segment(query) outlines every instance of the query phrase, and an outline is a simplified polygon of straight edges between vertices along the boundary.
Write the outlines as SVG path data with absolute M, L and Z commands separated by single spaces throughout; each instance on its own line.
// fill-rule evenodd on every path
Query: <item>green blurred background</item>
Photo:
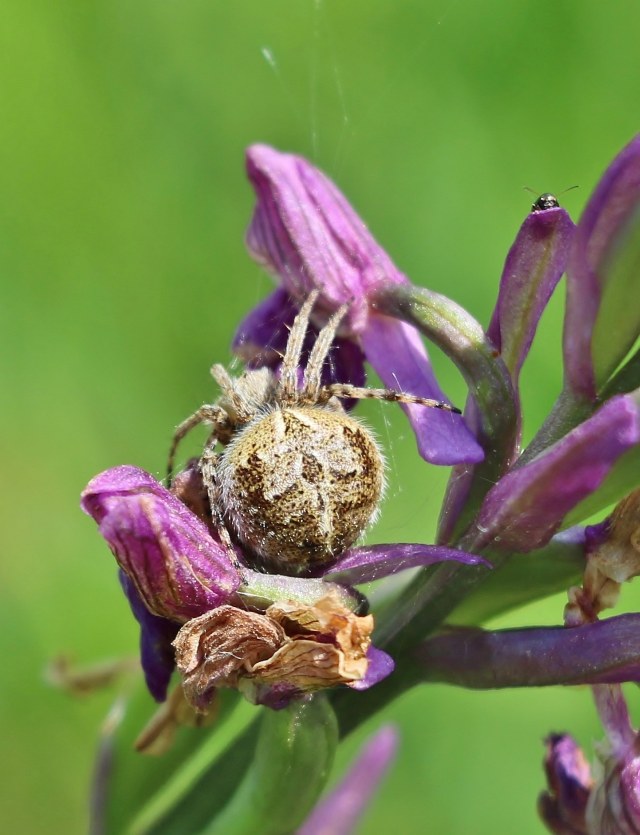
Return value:
M 77 835 L 86 831 L 86 799 L 97 734 L 114 692 L 77 701 L 46 686 L 42 672 L 48 660 L 62 650 L 83 662 L 134 652 L 138 635 L 116 581 L 113 559 L 78 506 L 78 494 L 92 474 L 119 463 L 133 463 L 161 475 L 172 427 L 215 393 L 207 370 L 212 361 L 231 362 L 229 343 L 240 317 L 271 290 L 270 280 L 247 258 L 242 241 L 253 199 L 243 171 L 243 149 L 256 140 L 307 155 L 337 181 L 400 267 L 416 282 L 448 294 L 487 323 L 506 251 L 533 199 L 522 187 L 556 192 L 578 183 L 561 201 L 576 218 L 603 168 L 640 127 L 640 7 L 637 2 L 522 0 L 379 2 L 368 0 L 4 0 L 0 35 L 0 217 L 2 417 L 2 604 L 0 608 L 3 832 Z M 399 759 L 358 831 L 362 833 L 541 833 L 534 804 L 543 783 L 541 738 L 551 730 L 571 729 L 588 748 L 600 733 L 587 689 L 479 693 L 433 687 L 412 692 L 385 711 L 403 733 Z M 392 406 L 370 403 L 361 409 L 377 428 L 391 462 L 391 490 L 372 541 L 431 541 L 446 472 L 421 463 L 402 415 Z M 523 379 L 527 436 L 531 435 L 560 389 L 561 292 L 543 322 Z M 501 619 L 501 624 L 559 623 L 563 602 L 561 596 Z M 464 403 L 463 383 L 438 353 L 433 359 L 452 398 Z M 341 769 L 380 716 L 345 744 L 336 772 Z M 626 589 L 623 606 L 637 609 L 638 596 Z

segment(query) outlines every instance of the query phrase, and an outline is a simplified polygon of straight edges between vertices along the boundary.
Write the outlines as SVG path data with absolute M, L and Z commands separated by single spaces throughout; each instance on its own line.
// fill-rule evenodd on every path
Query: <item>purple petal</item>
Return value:
M 392 657 L 385 652 L 371 645 L 366 655 L 369 662 L 366 674 L 363 679 L 353 682 L 348 685 L 351 689 L 358 691 L 364 691 L 375 685 L 392 673 L 395 667 L 395 663 Z
M 366 383 L 365 362 L 365 356 L 360 346 L 350 339 L 337 337 L 333 343 L 322 373 L 322 385 L 328 385 L 335 383 L 346 383 L 358 387 L 364 387 Z M 354 407 L 358 401 L 351 399 L 342 399 L 341 402 L 344 408 L 350 409 Z
M 355 762 L 341 781 L 316 807 L 306 821 L 297 831 L 297 835 L 350 835 L 371 799 L 375 794 L 384 775 L 395 755 L 398 741 L 396 732 L 392 727 L 387 726 L 378 731 L 375 735 L 364 747 Z
M 299 310 L 299 305 L 282 289 L 278 289 L 248 315 L 237 330 L 233 343 L 233 350 L 252 368 L 267 366 L 275 371 L 279 368 L 286 349 L 292 323 Z M 350 338 L 335 337 L 322 370 L 322 384 L 342 383 L 362 387 L 366 382 L 364 363 L 365 357 L 359 345 Z M 318 329 L 310 323 L 303 348 L 301 365 L 305 366 L 311 349 L 318 336 Z M 343 400 L 345 408 L 353 408 L 357 401 Z
M 290 330 L 299 308 L 285 289 L 278 288 L 248 314 L 238 327 L 232 345 L 233 351 L 253 368 L 267 366 L 272 368 L 280 363 L 285 352 Z
M 531 345 L 541 316 L 557 284 L 566 268 L 570 245 L 575 227 L 567 212 L 561 208 L 553 208 L 548 210 L 533 212 L 526 218 L 507 257 L 503 271 L 497 303 L 487 334 L 501 353 L 503 360 L 509 369 L 515 383 Z
M 624 811 L 623 813 L 626 820 L 631 820 L 637 832 L 640 828 L 640 758 L 634 757 L 625 765 L 620 776 L 620 794 L 622 798 Z
M 371 287 L 382 281 L 401 283 L 407 281 L 369 232 L 366 226 L 333 183 L 320 171 L 301 157 L 280 152 L 265 145 L 254 145 L 247 150 L 247 172 L 257 195 L 257 203 L 247 235 L 247 245 L 254 258 L 278 276 L 284 288 L 294 297 L 302 301 L 315 287 L 321 290 L 325 306 L 331 310 L 346 302 L 350 302 L 349 323 L 355 332 L 360 332 L 367 319 L 366 294 Z
M 541 795 L 538 801 L 538 810 L 547 827 L 557 835 L 586 835 L 587 831 L 585 816 L 593 782 L 590 769 L 582 751 L 572 737 L 566 734 L 552 734 L 545 741 L 547 749 L 544 764 L 549 789 Z
M 640 194 L 640 136 L 636 136 L 613 161 L 599 182 L 585 209 L 577 228 L 568 269 L 567 300 L 564 334 L 564 352 L 567 381 L 572 390 L 590 400 L 594 400 L 598 389 L 635 341 L 638 328 L 638 304 L 629 303 L 634 297 L 633 287 L 626 285 L 629 280 L 634 281 L 637 274 L 634 261 L 631 265 L 632 279 L 625 270 L 615 271 L 617 250 L 626 244 L 636 218 Z M 615 294 L 614 304 L 606 313 L 601 326 L 598 320 L 606 297 L 613 290 Z
M 107 471 L 95 477 L 82 494 L 82 508 L 95 519 L 121 567 L 131 580 L 148 610 L 157 616 L 181 622 L 197 616 L 225 602 L 240 585 L 240 578 L 223 546 L 213 539 L 202 521 L 151 476 L 138 468 L 123 466 Z
M 414 327 L 389 317 L 372 314 L 366 329 L 361 335 L 362 345 L 368 360 L 387 387 L 419 396 L 448 402 L 436 381 L 420 336 Z M 483 450 L 465 424 L 463 417 L 449 412 L 423 406 L 402 404 L 402 408 L 408 416 L 417 438 L 420 455 L 431 463 L 443 465 L 480 462 L 484 456 Z
M 82 509 L 99 523 L 104 516 L 103 497 L 122 495 L 132 495 L 136 493 L 151 493 L 157 495 L 164 495 L 167 491 L 155 478 L 142 469 L 129 465 L 121 465 L 107 470 L 99 474 L 92 479 L 82 495 Z
M 301 157 L 282 153 L 263 145 L 255 145 L 247 151 L 247 171 L 257 195 L 257 205 L 246 237 L 251 254 L 278 277 L 284 289 L 297 300 L 303 300 L 314 288 L 322 291 L 317 307 L 327 315 L 344 302 L 349 302 L 349 312 L 341 327 L 342 336 L 360 337 L 367 359 L 388 386 L 426 397 L 444 399 L 432 373 L 420 337 L 410 326 L 383 327 L 380 317 L 370 313 L 369 296 L 379 285 L 410 284 L 370 234 L 365 225 L 332 182 L 321 172 Z M 440 464 L 480 461 L 483 456 L 482 450 L 459 416 L 424 407 L 408 406 L 406 410 L 417 434 L 420 452 L 429 461 Z
M 552 627 L 490 631 L 474 628 L 452 628 L 425 641 L 416 653 L 424 667 L 424 680 L 453 684 L 472 689 L 485 689 L 558 685 L 619 683 L 631 681 L 640 683 L 640 614 L 628 614 L 572 628 Z
M 593 789 L 587 811 L 588 832 L 625 835 L 640 832 L 640 758 L 638 754 L 640 738 L 630 723 L 628 708 L 620 685 L 601 685 L 593 688 L 597 709 L 607 735 L 607 745 L 600 747 L 599 758 L 602 762 L 601 772 Z
M 607 683 L 594 686 L 592 691 L 600 720 L 606 732 L 611 752 L 615 757 L 624 758 L 634 746 L 636 734 L 632 726 L 627 704 L 621 688 L 615 684 Z
M 324 579 L 343 584 L 353 585 L 374 581 L 410 568 L 423 567 L 446 561 L 455 561 L 470 565 L 484 565 L 490 568 L 490 563 L 481 557 L 451 548 L 433 545 L 411 544 L 383 544 L 374 546 L 354 548 L 347 551 L 324 573 Z
M 639 408 L 633 397 L 625 395 L 612 398 L 590 418 L 575 428 L 554 445 L 526 464 L 513 470 L 501 479 L 486 496 L 476 522 L 477 534 L 473 544 L 474 551 L 489 546 L 512 551 L 527 552 L 543 546 L 560 527 L 564 518 L 575 505 L 598 488 L 619 457 L 640 442 L 640 421 Z
M 171 645 L 176 636 L 179 627 L 176 623 L 150 613 L 138 594 L 132 582 L 121 569 L 118 576 L 133 613 L 140 626 L 140 644 L 141 662 L 147 686 L 153 698 L 160 703 L 166 700 L 168 686 L 175 666 L 174 651 Z

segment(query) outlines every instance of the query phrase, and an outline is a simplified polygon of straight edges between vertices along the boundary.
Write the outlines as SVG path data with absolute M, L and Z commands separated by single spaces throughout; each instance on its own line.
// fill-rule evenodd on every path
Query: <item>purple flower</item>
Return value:
M 606 741 L 598 746 L 598 764 L 592 773 L 580 749 L 570 736 L 553 734 L 547 741 L 548 750 L 545 762 L 548 790 L 541 795 L 538 803 L 541 816 L 550 831 L 558 835 L 590 835 L 595 832 L 604 835 L 633 835 L 640 830 L 640 736 L 631 726 L 625 701 L 618 686 L 602 685 L 593 689 L 597 707 L 607 735 Z
M 334 184 L 325 175 L 301 157 L 279 152 L 265 145 L 253 145 L 247 152 L 247 172 L 257 194 L 257 203 L 246 239 L 252 256 L 274 274 L 282 286 L 246 318 L 237 331 L 233 346 L 244 358 L 273 366 L 286 341 L 287 329 L 302 301 L 315 289 L 321 290 L 319 306 L 325 317 L 347 301 L 351 307 L 331 355 L 327 381 L 363 383 L 363 353 L 387 387 L 442 401 L 446 399 L 435 380 L 424 346 L 415 328 L 377 313 L 370 304 L 374 293 L 383 284 L 409 284 L 408 279 L 399 271 Z M 408 404 L 403 406 L 416 434 L 420 453 L 426 460 L 440 464 L 480 461 L 484 453 L 461 418 Z
M 483 559 L 454 550 L 422 546 L 393 545 L 351 549 L 326 570 L 324 579 L 307 579 L 258 573 L 235 562 L 207 523 L 206 511 L 196 500 L 200 493 L 191 467 L 176 479 L 176 487 L 203 519 L 147 473 L 135 467 L 119 466 L 94 477 L 82 494 L 82 508 L 94 518 L 120 566 L 123 587 L 141 628 L 141 658 L 149 689 L 156 699 L 164 700 L 175 661 L 172 646 L 178 649 L 177 661 L 193 706 L 205 711 L 217 686 L 239 687 L 255 702 L 279 708 L 306 692 L 344 682 L 362 691 L 393 672 L 393 662 L 388 654 L 370 645 L 373 618 L 355 614 L 363 599 L 348 587 L 332 583 L 332 571 L 341 583 L 358 584 L 408 568 L 449 560 L 475 565 L 485 563 Z M 257 612 L 244 611 L 247 604 Z
M 552 734 L 545 740 L 546 752 L 544 763 L 548 786 L 547 791 L 543 792 L 538 801 L 539 813 L 549 830 L 557 835 L 587 835 L 586 820 L 586 809 L 593 783 L 590 768 L 580 748 L 570 736 L 565 734 Z

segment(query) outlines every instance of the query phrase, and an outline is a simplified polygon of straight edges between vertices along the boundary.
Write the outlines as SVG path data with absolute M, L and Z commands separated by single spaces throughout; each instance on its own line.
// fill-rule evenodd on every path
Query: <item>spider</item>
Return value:
M 384 489 L 384 458 L 372 434 L 359 420 L 347 414 L 339 400 L 373 398 L 386 401 L 419 404 L 460 414 L 459 410 L 443 402 L 386 389 L 364 388 L 338 383 L 322 385 L 321 370 L 348 304 L 337 310 L 321 330 L 311 350 L 301 384 L 297 372 L 311 312 L 319 294 L 314 290 L 303 304 L 291 328 L 279 376 L 267 368 L 248 370 L 235 379 L 218 363 L 210 370 L 222 393 L 217 403 L 203 406 L 176 428 L 168 458 L 168 478 L 169 484 L 179 442 L 201 422 L 213 426 L 199 463 L 214 520 L 223 541 L 233 554 L 232 539 L 241 546 L 249 563 L 263 570 L 290 575 L 305 575 L 325 566 L 353 544 L 376 517 Z M 223 449 L 215 452 L 218 442 Z

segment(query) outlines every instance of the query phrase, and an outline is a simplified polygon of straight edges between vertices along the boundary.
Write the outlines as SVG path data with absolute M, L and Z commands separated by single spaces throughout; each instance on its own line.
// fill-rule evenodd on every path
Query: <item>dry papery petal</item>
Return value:
M 595 527 L 604 529 L 605 533 L 599 535 L 597 544 L 588 551 L 588 557 L 581 587 L 574 587 L 569 590 L 569 601 L 565 611 L 565 624 L 575 626 L 595 619 L 600 612 L 616 605 L 622 583 L 640 575 L 640 489 L 637 489 L 620 501 L 609 518 L 601 525 Z
M 617 582 L 623 582 L 640 574 L 640 489 L 636 489 L 615 507 L 609 521 L 609 534 L 606 540 L 589 556 L 589 560 L 597 563 L 600 572 L 608 578 Z
M 202 616 L 189 621 L 180 630 L 174 642 L 177 666 L 183 677 L 183 685 L 187 699 L 197 710 L 206 711 L 215 687 L 241 688 L 245 694 L 253 692 L 260 685 L 286 685 L 302 693 L 362 680 L 369 666 L 366 656 L 373 627 L 373 616 L 359 617 L 344 607 L 332 593 L 310 606 L 289 602 L 274 604 L 263 614 L 245 611 L 228 605 L 221 606 Z

